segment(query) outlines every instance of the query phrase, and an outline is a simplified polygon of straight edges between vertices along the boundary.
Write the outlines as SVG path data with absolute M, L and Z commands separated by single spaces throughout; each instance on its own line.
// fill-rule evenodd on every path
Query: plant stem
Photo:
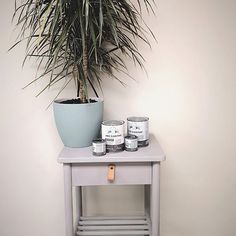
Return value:
M 84 86 L 81 82 L 80 86 L 79 93 L 80 100 L 81 98 L 82 103 L 86 103 L 86 97 L 84 89 Z
M 86 83 L 88 76 L 88 58 L 87 45 L 85 42 L 83 50 L 83 68 L 84 80 L 80 85 L 80 97 L 82 101 L 82 103 L 86 103 L 87 98 L 85 90 L 86 90 Z
M 77 97 L 81 96 L 80 95 L 80 81 L 81 80 L 77 79 Z

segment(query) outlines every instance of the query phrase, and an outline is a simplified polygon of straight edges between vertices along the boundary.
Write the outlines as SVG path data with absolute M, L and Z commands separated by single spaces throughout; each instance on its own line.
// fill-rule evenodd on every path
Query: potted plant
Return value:
M 80 147 L 89 146 L 93 138 L 98 136 L 103 115 L 103 101 L 98 98 L 98 90 L 102 87 L 101 83 L 104 76 L 108 76 L 114 78 L 122 84 L 125 83 L 113 73 L 116 71 L 127 74 L 127 68 L 124 60 L 124 56 L 132 59 L 135 64 L 143 68 L 143 58 L 138 50 L 135 40 L 137 38 L 149 44 L 145 34 L 147 30 L 151 33 L 149 29 L 143 22 L 141 14 L 141 5 L 143 4 L 148 11 L 153 9 L 149 0 L 136 0 L 136 6 L 135 1 L 123 0 L 27 0 L 19 2 L 16 0 L 15 11 L 13 17 L 16 21 L 17 27 L 21 27 L 18 41 L 10 48 L 10 50 L 23 41 L 26 41 L 26 55 L 24 60 L 34 57 L 38 59 L 38 68 L 43 66 L 43 72 L 28 85 L 40 79 L 48 80 L 47 84 L 38 95 L 47 89 L 61 81 L 64 80 L 64 85 L 57 95 L 53 104 L 56 124 L 58 131 L 65 146 L 72 147 Z M 57 98 L 65 87 L 74 80 L 76 95 L 74 99 L 59 100 Z M 97 98 L 90 98 L 87 92 L 91 89 Z M 145 25 L 144 29 L 141 25 Z

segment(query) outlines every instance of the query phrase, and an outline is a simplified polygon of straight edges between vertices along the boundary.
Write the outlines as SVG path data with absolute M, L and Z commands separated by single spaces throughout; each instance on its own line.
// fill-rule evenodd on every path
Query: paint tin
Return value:
M 128 117 L 127 120 L 127 131 L 128 135 L 134 135 L 138 137 L 138 146 L 141 147 L 148 146 L 149 144 L 149 118 L 147 117 Z
M 106 148 L 107 152 L 116 152 L 123 151 L 124 149 L 124 121 L 114 120 L 109 120 L 111 121 L 106 121 L 102 122 L 102 139 L 105 139 L 106 141 Z
M 137 136 L 133 135 L 128 135 L 130 136 L 126 136 L 125 139 L 125 150 L 128 151 L 133 152 L 138 150 L 138 140 Z
M 103 139 L 100 138 L 98 139 L 93 140 L 92 145 L 93 151 L 93 155 L 96 156 L 101 156 L 106 155 L 106 141 Z

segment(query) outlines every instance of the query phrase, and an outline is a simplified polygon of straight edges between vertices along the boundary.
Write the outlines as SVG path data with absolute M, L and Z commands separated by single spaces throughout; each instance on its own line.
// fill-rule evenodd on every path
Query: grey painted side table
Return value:
M 165 160 L 165 156 L 160 146 L 155 138 L 151 135 L 150 145 L 144 148 L 140 148 L 137 152 L 124 152 L 108 154 L 102 157 L 96 157 L 92 155 L 92 147 L 82 148 L 64 148 L 58 158 L 58 163 L 63 163 L 64 175 L 65 201 L 65 212 L 66 236 L 82 235 L 99 235 L 101 236 L 108 235 L 112 236 L 117 235 L 142 235 L 159 236 L 160 208 L 160 163 Z M 82 215 L 81 186 L 98 186 L 101 185 L 145 185 L 145 213 L 143 216 L 97 217 L 87 217 Z M 74 185 L 78 190 L 76 201 L 80 203 L 76 210 L 79 218 L 74 226 L 73 209 L 73 199 L 72 188 Z

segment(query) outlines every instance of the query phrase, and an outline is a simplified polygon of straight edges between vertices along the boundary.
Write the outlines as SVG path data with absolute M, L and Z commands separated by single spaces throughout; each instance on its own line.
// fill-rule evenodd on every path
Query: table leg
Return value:
M 74 236 L 73 221 L 73 212 L 72 193 L 72 179 L 71 168 L 71 164 L 65 164 L 63 165 L 64 173 L 64 184 L 65 202 L 65 220 L 66 236 Z
M 76 224 L 78 224 L 81 216 L 83 216 L 82 201 L 82 188 L 81 186 L 77 186 L 76 189 L 75 195 L 76 201 Z
M 152 170 L 152 175 L 151 194 L 151 214 L 152 232 L 152 236 L 159 236 L 160 234 L 160 163 L 153 163 Z
M 145 215 L 150 218 L 150 185 L 144 185 L 144 191 L 145 207 Z

